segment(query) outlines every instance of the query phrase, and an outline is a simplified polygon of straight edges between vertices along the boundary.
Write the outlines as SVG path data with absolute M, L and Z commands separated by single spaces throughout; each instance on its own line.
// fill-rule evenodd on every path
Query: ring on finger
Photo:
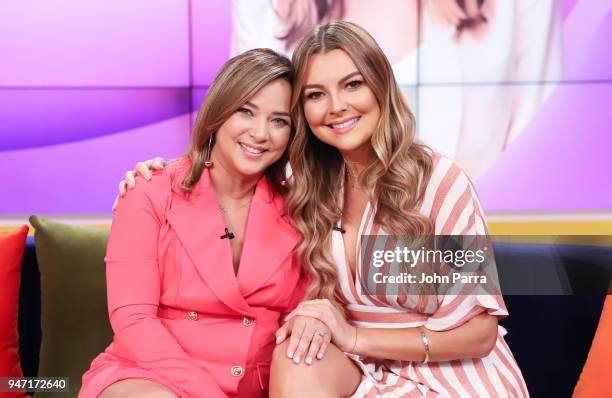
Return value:
M 316 330 L 315 335 L 318 335 L 324 338 L 326 334 L 326 332 L 321 330 Z

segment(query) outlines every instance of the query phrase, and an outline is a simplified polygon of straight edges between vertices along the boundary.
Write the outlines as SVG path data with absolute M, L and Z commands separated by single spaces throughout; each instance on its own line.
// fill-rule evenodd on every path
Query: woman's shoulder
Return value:
M 189 158 L 185 157 L 182 157 L 174 159 L 168 161 L 164 168 L 157 170 L 153 170 L 153 176 L 164 176 L 167 178 L 173 179 L 178 177 L 185 176 L 189 171 L 191 166 L 191 162 Z
M 432 170 L 424 190 L 420 206 L 420 212 L 431 219 L 436 225 L 436 230 L 447 224 L 447 227 L 456 222 L 464 216 L 467 210 L 470 212 L 475 211 L 479 213 L 481 211 L 476 192 L 469 176 L 459 164 L 441 153 L 432 152 Z
M 190 163 L 188 159 L 180 158 L 172 161 L 162 169 L 152 171 L 152 176 L 148 180 L 141 176 L 135 176 L 136 183 L 134 188 L 128 190 L 125 196 L 119 202 L 133 200 L 147 201 L 155 208 L 162 209 L 166 208 L 171 201 L 172 196 L 183 191 L 180 188 L 183 177 L 189 172 Z
M 172 160 L 162 169 L 152 171 L 152 176 L 150 180 L 144 180 L 141 176 L 141 180 L 147 181 L 151 190 L 163 193 L 167 191 L 176 190 L 180 187 L 182 181 L 190 171 L 191 163 L 189 159 L 184 157 Z
M 453 183 L 459 180 L 466 182 L 470 181 L 469 176 L 460 164 L 443 154 L 438 152 L 431 152 L 432 164 L 432 169 L 429 181 L 427 187 L 429 189 L 442 182 L 446 184 Z

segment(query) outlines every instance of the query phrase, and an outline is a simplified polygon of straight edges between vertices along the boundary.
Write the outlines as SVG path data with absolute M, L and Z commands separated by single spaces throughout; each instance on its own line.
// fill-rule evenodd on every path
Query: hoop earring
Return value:
M 212 152 L 213 137 L 214 133 L 211 133 L 209 137 L 205 158 L 204 165 L 206 168 L 210 168 L 214 165 L 212 161 L 210 161 L 211 150 Z

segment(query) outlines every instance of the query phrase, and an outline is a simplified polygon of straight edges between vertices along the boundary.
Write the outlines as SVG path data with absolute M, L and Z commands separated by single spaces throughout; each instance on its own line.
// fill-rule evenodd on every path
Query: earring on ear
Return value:
M 210 159 L 212 148 L 213 141 L 213 137 L 214 133 L 211 133 L 209 137 L 205 158 L 204 165 L 206 168 L 210 168 L 213 166 L 213 162 Z
M 286 180 L 282 180 L 281 179 L 280 184 L 282 187 L 286 187 L 287 186 L 287 182 Z

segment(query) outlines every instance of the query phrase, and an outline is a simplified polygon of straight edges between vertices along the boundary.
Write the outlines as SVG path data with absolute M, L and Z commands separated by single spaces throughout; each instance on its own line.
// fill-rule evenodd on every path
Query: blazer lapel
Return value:
M 219 210 L 215 195 L 210 182 L 209 173 L 205 171 L 195 189 L 184 203 L 168 211 L 166 217 L 202 278 L 220 300 L 240 314 L 253 315 L 254 311 L 245 300 L 239 289 L 232 265 L 230 244 L 228 239 L 220 239 L 224 232 L 225 225 Z
M 281 198 L 273 195 L 273 189 L 264 176 L 258 183 L 250 209 L 246 227 L 245 237 L 238 274 L 238 281 L 239 287 L 244 297 L 252 293 L 257 289 L 276 272 L 287 257 L 291 256 L 300 238 L 299 234 L 282 216 L 284 212 L 284 204 Z

